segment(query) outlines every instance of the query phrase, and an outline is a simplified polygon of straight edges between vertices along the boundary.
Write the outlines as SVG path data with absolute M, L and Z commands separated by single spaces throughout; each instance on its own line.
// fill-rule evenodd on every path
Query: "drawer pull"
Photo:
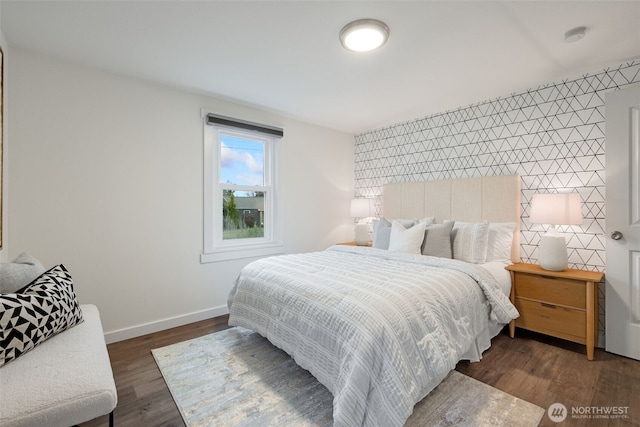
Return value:
M 541 302 L 540 304 L 544 307 L 553 308 L 555 309 L 556 307 L 557 306 L 553 304 L 545 303 Z

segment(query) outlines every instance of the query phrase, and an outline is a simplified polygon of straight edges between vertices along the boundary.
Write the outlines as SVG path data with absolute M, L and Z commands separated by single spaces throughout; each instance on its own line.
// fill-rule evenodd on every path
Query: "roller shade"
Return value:
M 206 123 L 210 125 L 221 125 L 233 127 L 262 133 L 280 138 L 283 138 L 283 129 L 279 128 L 256 123 L 241 120 L 223 116 L 211 114 L 207 114 L 206 119 Z

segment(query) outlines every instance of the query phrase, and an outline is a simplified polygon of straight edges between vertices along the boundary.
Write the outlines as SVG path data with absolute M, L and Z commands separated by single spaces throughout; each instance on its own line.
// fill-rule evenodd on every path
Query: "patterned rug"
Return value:
M 301 368 L 285 353 L 256 333 L 242 328 L 231 328 L 227 330 L 151 351 L 187 426 L 232 426 L 246 427 L 285 426 L 307 427 L 332 426 L 332 394 L 305 370 Z M 537 426 L 545 413 L 542 408 L 507 394 L 453 370 L 441 384 L 416 406 L 405 426 Z

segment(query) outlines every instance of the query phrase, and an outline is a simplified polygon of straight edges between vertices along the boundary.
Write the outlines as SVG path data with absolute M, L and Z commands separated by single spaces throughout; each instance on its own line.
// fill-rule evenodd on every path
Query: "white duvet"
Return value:
M 321 252 L 270 257 L 252 263 L 243 269 L 229 295 L 230 324 L 252 329 L 292 356 L 299 365 L 309 371 L 333 393 L 334 426 L 402 426 L 413 410 L 414 405 L 440 383 L 473 344 L 477 335 L 492 323 L 507 323 L 519 314 L 500 289 L 495 280 L 486 270 L 460 261 L 357 247 L 335 246 Z

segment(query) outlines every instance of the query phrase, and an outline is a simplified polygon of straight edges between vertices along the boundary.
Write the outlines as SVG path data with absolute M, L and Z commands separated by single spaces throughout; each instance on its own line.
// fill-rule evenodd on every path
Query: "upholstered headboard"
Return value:
M 520 178 L 517 174 L 509 176 L 499 176 L 420 182 L 392 183 L 383 185 L 383 216 L 390 219 L 397 218 L 412 218 L 435 217 L 437 223 L 449 219 L 466 222 L 475 222 L 485 220 L 492 222 L 515 222 L 516 226 L 511 253 L 511 261 L 520 263 L 520 227 L 521 215 L 520 192 Z

